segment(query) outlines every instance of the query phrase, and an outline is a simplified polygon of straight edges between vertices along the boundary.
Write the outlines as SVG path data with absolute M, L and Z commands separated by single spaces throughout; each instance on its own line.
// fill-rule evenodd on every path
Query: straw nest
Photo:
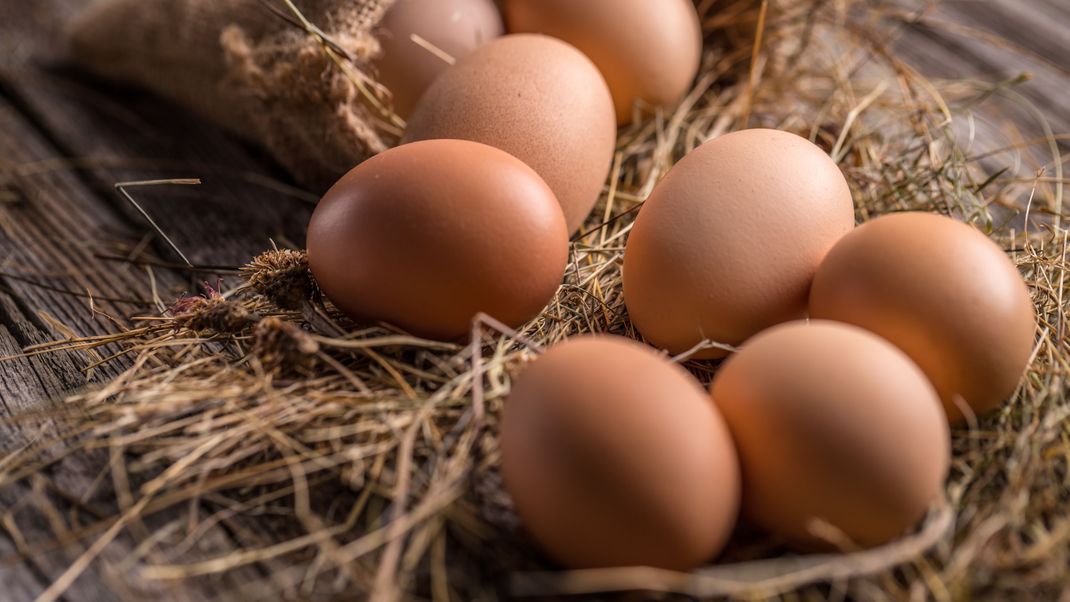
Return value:
M 111 384 L 67 398 L 61 429 L 0 460 L 0 486 L 48 478 L 47 466 L 69 454 L 98 454 L 108 460 L 92 497 L 108 501 L 109 512 L 83 518 L 84 528 L 22 545 L 27 555 L 78 542 L 84 553 L 44 596 L 54 600 L 124 529 L 141 533 L 136 557 L 114 569 L 136 592 L 164 591 L 174 580 L 207 579 L 255 565 L 269 569 L 234 593 L 243 597 L 317 599 L 374 594 L 377 599 L 430 598 L 438 600 L 643 590 L 645 595 L 801 599 L 1058 598 L 1070 583 L 1070 519 L 1066 518 L 1070 352 L 1066 331 L 1068 259 L 1056 140 L 1010 140 L 1004 149 L 972 156 L 957 125 L 1002 86 L 973 82 L 927 81 L 896 58 L 891 45 L 896 27 L 916 16 L 884 5 L 812 1 L 778 3 L 763 18 L 757 1 L 709 0 L 700 4 L 709 41 L 697 84 L 678 109 L 622 132 L 609 186 L 595 215 L 574 242 L 564 284 L 542 315 L 516 333 L 483 316 L 473 323 L 471 343 L 457 344 L 419 340 L 384 325 L 354 325 L 320 297 L 301 251 L 271 249 L 243 268 L 240 278 L 178 301 L 164 314 L 133 319 L 134 326 L 108 337 L 66 340 L 25 350 L 33 354 L 106 349 L 133 359 L 133 366 Z M 954 461 L 945 504 L 933 510 L 915 534 L 884 548 L 817 557 L 794 556 L 764 535 L 742 530 L 718 565 L 685 574 L 634 568 L 558 573 L 528 542 L 497 477 L 497 422 L 514 374 L 546 347 L 578 333 L 607 332 L 636 337 L 621 300 L 620 271 L 625 241 L 641 201 L 674 161 L 712 135 L 759 124 L 803 133 L 830 151 L 853 185 L 860 221 L 891 211 L 920 210 L 951 214 L 989 232 L 1014 259 L 1030 286 L 1040 318 L 1037 351 L 1020 389 L 999 412 L 954 432 Z M 212 527 L 237 523 L 260 531 L 236 549 L 198 541 Z M 1032 157 L 1058 176 L 1003 168 L 1015 157 Z M 717 365 L 677 358 L 707 383 Z M 160 515 L 170 519 L 150 533 L 144 526 Z

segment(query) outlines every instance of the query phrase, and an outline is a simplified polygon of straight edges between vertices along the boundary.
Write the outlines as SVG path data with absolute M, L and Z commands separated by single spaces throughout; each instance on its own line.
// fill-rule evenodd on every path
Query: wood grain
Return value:
M 0 356 L 16 355 L 23 347 L 63 337 L 56 324 L 62 324 L 79 335 L 102 334 L 114 327 L 103 313 L 119 317 L 152 309 L 147 268 L 101 258 L 141 250 L 143 258 L 176 260 L 136 212 L 111 187 L 117 181 L 200 176 L 206 183 L 201 187 L 136 189 L 137 198 L 194 262 L 237 266 L 275 242 L 299 246 L 311 207 L 307 196 L 278 184 L 276 168 L 255 151 L 196 117 L 135 91 L 115 90 L 48 63 L 55 51 L 47 44 L 60 28 L 44 7 L 51 3 L 61 15 L 80 2 L 44 0 L 26 12 L 24 3 L 0 3 L 0 39 L 13 46 L 0 64 L 0 247 Z M 64 572 L 83 550 L 77 545 L 42 554 L 24 555 L 21 540 L 46 541 L 56 532 L 90 526 L 93 516 L 114 512 L 114 492 L 103 482 L 79 508 L 55 500 L 81 498 L 93 485 L 107 456 L 78 456 L 54 465 L 48 475 L 60 492 L 48 496 L 62 520 L 52 522 L 27 502 L 45 498 L 30 483 L 0 491 L 0 512 L 18 529 L 0 528 L 0 599 L 31 600 Z M 87 375 L 85 368 L 96 359 L 79 352 L 13 360 L 0 364 L 0 416 L 24 416 L 17 422 L 0 422 L 0 452 L 8 453 L 54 427 L 45 417 L 25 419 L 26 412 L 50 408 L 51 401 L 79 388 L 114 377 L 122 362 Z M 174 516 L 164 512 L 147 520 L 144 529 L 123 533 L 68 591 L 64 600 L 139 600 L 166 592 L 167 599 L 194 600 L 244 598 L 240 593 L 272 576 L 271 569 L 255 565 L 221 578 L 160 585 L 159 591 L 128 591 L 116 570 L 141 542 L 138 534 L 165 529 Z M 187 561 L 212 557 L 234 548 L 234 538 L 256 530 L 257 525 L 237 519 L 204 532 Z M 155 268 L 152 275 L 164 303 L 198 287 L 187 273 Z M 204 503 L 206 515 L 220 510 L 216 504 Z M 196 276 L 216 283 L 211 271 Z
M 18 199 L 0 206 L 0 251 L 6 259 L 6 271 L 15 271 L 68 290 L 91 290 L 95 296 L 134 297 L 144 288 L 143 276 L 135 270 L 98 261 L 90 251 L 98 240 L 118 240 L 132 229 L 108 204 L 70 172 L 56 171 L 15 178 L 6 185 Z M 83 550 L 73 545 L 50 553 L 23 555 L 19 540 L 48 541 L 56 533 L 88 526 L 94 518 L 114 512 L 114 496 L 109 483 L 94 484 L 107 456 L 73 456 L 52 467 L 48 475 L 55 490 L 49 497 L 60 520 L 50 519 L 27 501 L 45 501 L 44 493 L 28 483 L 0 490 L 0 509 L 18 531 L 5 525 L 0 570 L 1 583 L 16 591 L 41 593 L 43 584 L 58 578 Z M 19 422 L 0 422 L 0 447 L 5 453 L 60 429 L 39 411 L 51 408 L 50 401 L 88 384 L 110 378 L 119 367 L 98 370 L 91 377 L 83 370 L 93 359 L 83 354 L 51 354 L 5 361 L 1 370 L 0 406 L 4 416 L 19 416 Z M 43 311 L 82 334 L 100 334 L 112 327 L 89 309 L 88 300 L 4 277 L 0 301 L 0 356 L 14 356 L 24 347 L 61 337 L 39 313 Z M 139 537 L 126 533 L 105 550 L 102 563 L 93 563 L 70 591 L 69 600 L 143 599 L 152 592 L 127 592 L 123 581 L 105 568 L 118 565 L 137 548 Z M 58 151 L 30 129 L 11 107 L 0 102 L 0 141 L 17 143 L 0 145 L 0 157 L 22 163 L 58 156 Z M 264 575 L 253 567 L 241 577 L 230 576 L 218 583 L 190 582 L 168 589 L 169 598 L 196 600 L 216 598 L 246 582 L 259 580 Z M 202 550 L 218 553 L 234 547 L 229 533 L 221 527 L 203 534 Z M 122 316 L 131 309 L 123 303 L 100 301 L 99 308 Z M 163 527 L 173 518 L 165 512 L 146 521 L 145 530 Z M 162 284 L 183 281 L 178 273 L 160 272 L 157 277 Z M 77 506 L 56 501 L 90 495 Z

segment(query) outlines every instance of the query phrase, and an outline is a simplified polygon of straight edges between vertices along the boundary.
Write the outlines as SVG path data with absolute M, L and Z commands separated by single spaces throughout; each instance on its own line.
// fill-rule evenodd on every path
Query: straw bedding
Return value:
M 139 549 L 139 560 L 115 569 L 135 588 L 152 592 L 180 579 L 208 579 L 258 563 L 276 568 L 235 595 L 319 600 L 373 594 L 378 599 L 469 599 L 641 590 L 704 597 L 811 599 L 1055 599 L 1070 593 L 1070 521 L 1066 516 L 1070 346 L 1066 332 L 1068 243 L 1060 192 L 1030 169 L 1004 169 L 1016 154 L 1050 167 L 1063 161 L 1047 140 L 1035 145 L 1015 140 L 991 153 L 971 154 L 957 125 L 1000 88 L 974 82 L 928 82 L 896 58 L 891 44 L 896 26 L 913 16 L 888 4 L 802 1 L 776 3 L 763 18 L 755 1 L 699 1 L 709 39 L 700 78 L 680 108 L 622 132 L 610 181 L 595 213 L 574 240 L 564 284 L 542 315 L 516 333 L 485 317 L 474 322 L 470 344 L 421 341 L 386 327 L 351 324 L 320 297 L 298 250 L 268 250 L 222 286 L 179 300 L 164 314 L 132 319 L 130 328 L 107 337 L 67 340 L 26 350 L 38 354 L 119 346 L 134 365 L 113 384 L 66 399 L 65 429 L 0 462 L 0 485 L 37 478 L 60 456 L 104 450 L 110 461 L 92 498 L 110 501 L 108 515 L 86 518 L 82 532 L 57 534 L 57 541 L 28 542 L 31 550 L 79 539 L 86 551 L 65 577 L 74 579 L 111 539 L 156 515 L 178 516 Z M 945 503 L 935 508 L 914 535 L 880 549 L 815 557 L 796 557 L 762 534 L 742 528 L 717 566 L 685 574 L 640 569 L 558 572 L 530 545 L 497 476 L 497 420 L 514 375 L 542 349 L 577 333 L 608 332 L 637 337 L 625 314 L 619 283 L 623 249 L 636 210 L 660 175 L 688 150 L 720 132 L 758 125 L 799 131 L 827 149 L 840 163 L 853 187 L 860 221 L 891 211 L 920 210 L 951 214 L 989 232 L 1018 264 L 1032 291 L 1040 319 L 1039 344 L 1023 384 L 1004 409 L 954 432 L 954 459 Z M 238 519 L 258 521 L 267 535 L 239 550 L 195 544 L 206 529 Z M 678 358 L 706 383 L 717 365 Z M 67 582 L 60 580 L 47 594 L 59 595 Z M 294 39 L 316 35 L 297 30 Z

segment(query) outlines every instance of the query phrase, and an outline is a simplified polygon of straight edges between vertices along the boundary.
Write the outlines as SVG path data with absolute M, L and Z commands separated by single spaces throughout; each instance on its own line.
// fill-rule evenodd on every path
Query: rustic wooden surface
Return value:
M 147 294 L 150 277 L 164 303 L 216 276 L 210 272 L 194 274 L 149 264 L 177 260 L 113 189 L 115 181 L 200 177 L 205 184 L 194 187 L 168 186 L 135 191 L 139 199 L 194 263 L 235 267 L 273 243 L 298 246 L 311 208 L 310 196 L 287 186 L 285 178 L 261 153 L 189 114 L 136 90 L 119 89 L 88 78 L 63 65 L 60 41 L 64 19 L 86 0 L 0 0 L 0 356 L 16 355 L 23 347 L 70 334 L 99 334 L 115 327 L 109 319 L 151 309 L 158 301 Z M 905 29 L 900 51 L 923 72 L 931 76 L 1007 80 L 1029 72 L 1031 80 L 1015 90 L 1037 105 L 1055 132 L 1070 132 L 1070 0 L 950 0 Z M 86 372 L 93 358 L 79 352 L 0 362 L 0 457 L 38 437 L 47 419 L 4 421 L 30 410 L 43 408 L 65 393 L 113 377 L 119 365 Z M 77 530 L 66 507 L 50 517 L 28 508 L 43 493 L 30 484 L 19 490 L 0 490 L 0 600 L 32 600 L 60 576 L 83 549 L 76 546 L 26 556 L 23 538 L 57 529 Z M 130 592 L 108 567 L 120 565 L 139 545 L 138 535 L 124 534 L 62 596 L 67 600 L 143 599 L 146 592 Z M 166 599 L 195 600 L 254 597 L 280 568 L 256 565 L 222 578 L 159 588 Z M 71 458 L 51 468 L 54 483 L 77 499 L 89 490 L 105 458 Z M 203 536 L 199 545 L 206 553 L 264 539 L 258 525 L 226 520 Z M 1027 131 L 1042 131 L 1037 117 L 1009 102 L 997 105 L 980 121 L 979 138 L 1002 136 L 1008 119 Z M 1012 45 L 1000 48 L 979 42 L 971 28 L 1007 39 Z M 162 527 L 169 520 L 163 515 L 147 527 Z

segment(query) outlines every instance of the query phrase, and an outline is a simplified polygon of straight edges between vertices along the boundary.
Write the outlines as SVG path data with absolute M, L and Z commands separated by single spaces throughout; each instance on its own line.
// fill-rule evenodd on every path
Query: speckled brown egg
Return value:
M 858 325 L 889 340 L 908 354 L 927 374 L 939 392 L 951 422 L 963 420 L 965 406 L 975 415 L 993 410 L 1014 391 L 1032 354 L 1036 319 L 1030 294 L 1017 269 L 1000 247 L 976 229 L 947 217 L 922 212 L 885 215 L 861 226 L 833 247 L 815 277 L 810 302 L 810 315 Z
M 937 394 L 920 369 L 896 347 L 863 329 L 841 323 L 818 321 L 780 325 L 753 338 L 721 368 L 711 388 L 713 398 L 725 418 L 737 445 L 742 469 L 744 518 L 805 549 L 884 544 L 910 530 L 941 495 L 950 460 L 950 437 Z
M 699 383 L 682 368 L 632 340 L 609 336 L 582 336 L 557 345 L 529 365 L 514 382 L 505 409 L 501 431 L 501 466 L 504 483 L 528 532 L 554 560 L 569 568 L 645 565 L 685 570 L 715 558 L 734 526 L 740 500 L 737 456 L 724 422 Z
M 485 45 L 458 63 L 433 84 L 412 115 L 404 137 L 405 141 L 445 138 L 473 140 L 501 148 L 526 162 L 543 177 L 560 201 L 570 233 L 579 227 L 597 201 L 608 174 L 614 150 L 616 131 L 612 100 L 605 83 L 595 66 L 580 52 L 564 42 L 541 35 L 507 35 Z
M 377 31 L 382 51 L 376 62 L 378 80 L 392 92 L 394 111 L 405 119 L 425 91 L 455 60 L 462 58 L 483 44 L 504 34 L 502 19 L 492 0 L 397 0 L 385 15 Z
M 639 213 L 627 243 L 623 269 L 623 293 L 631 321 L 651 344 L 680 354 L 706 339 L 736 346 L 752 335 L 777 323 L 805 317 L 811 278 L 830 247 L 854 226 L 851 192 L 840 170 L 824 151 L 800 136 L 776 130 L 754 129 L 731 133 L 705 143 L 684 157 L 657 185 Z M 725 352 L 709 348 L 696 357 L 707 358 L 723 356 Z
M 505 0 L 502 7 L 510 33 L 542 33 L 565 40 L 586 54 L 602 72 L 613 96 L 618 123 L 622 125 L 630 123 L 636 113 L 648 113 L 651 108 L 670 108 L 684 96 L 692 84 L 699 68 L 702 46 L 702 32 L 693 0 Z
M 312 216 L 307 235 L 308 257 L 311 270 L 324 293 L 341 311 L 360 321 L 382 321 L 427 338 L 450 340 L 468 333 L 474 315 L 480 311 L 516 327 L 537 315 L 555 293 L 564 272 L 569 247 L 564 220 L 553 193 L 537 174 L 521 161 L 496 148 L 468 141 L 436 140 L 400 146 L 373 157 L 353 169 L 326 193 Z

